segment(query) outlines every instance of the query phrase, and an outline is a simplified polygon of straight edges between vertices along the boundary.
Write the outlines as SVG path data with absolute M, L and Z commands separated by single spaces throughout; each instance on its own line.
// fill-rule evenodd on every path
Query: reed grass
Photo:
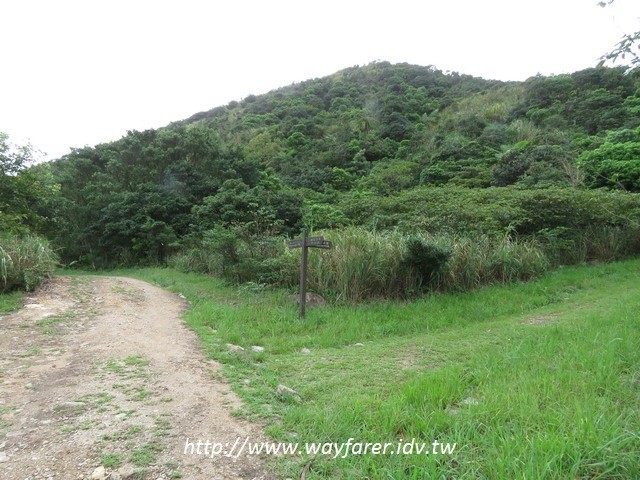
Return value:
M 15 289 L 32 290 L 39 285 L 46 279 L 51 277 L 57 264 L 57 256 L 50 246 L 47 240 L 37 236 L 31 235 L 18 236 L 14 235 L 9 235 L 0 238 L 0 292 L 10 291 Z
M 606 226 L 602 225 L 579 230 L 554 229 L 533 237 L 526 237 L 419 232 L 410 235 L 399 230 L 374 231 L 361 227 L 352 227 L 316 232 L 333 242 L 330 250 L 310 249 L 308 274 L 309 290 L 338 303 L 355 303 L 379 299 L 408 299 L 429 291 L 468 291 L 492 284 L 525 281 L 535 278 L 557 266 L 618 260 L 640 253 L 640 228 L 636 226 Z M 234 237 L 231 232 L 224 232 L 223 241 L 210 239 L 173 257 L 168 265 L 183 271 L 206 273 L 237 284 L 247 282 L 294 289 L 298 282 L 300 249 L 287 248 L 288 239 L 281 237 L 262 239 Z M 428 265 L 428 260 L 412 264 L 409 246 L 413 240 L 426 247 L 425 252 L 441 252 L 447 259 L 443 265 Z
M 396 231 L 372 232 L 362 228 L 349 228 L 324 234 L 333 242 L 333 250 L 315 252 L 310 256 L 309 279 L 311 288 L 323 295 L 328 295 L 338 301 L 353 303 L 364 300 L 382 298 L 393 299 L 410 297 L 428 288 L 449 291 L 465 291 L 491 284 L 527 280 L 534 278 L 547 271 L 550 263 L 540 245 L 534 240 L 517 240 L 507 236 L 500 237 L 480 236 L 473 237 L 445 234 L 423 234 L 411 237 Z M 406 264 L 405 259 L 409 238 L 416 238 L 426 245 L 432 245 L 442 251 L 450 252 L 449 259 L 430 285 L 424 285 L 419 271 Z

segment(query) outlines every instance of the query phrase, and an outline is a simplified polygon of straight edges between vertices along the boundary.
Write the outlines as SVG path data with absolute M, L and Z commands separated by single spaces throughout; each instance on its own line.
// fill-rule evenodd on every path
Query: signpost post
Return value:
M 307 237 L 307 230 L 303 230 L 301 239 L 295 239 L 289 242 L 289 248 L 302 248 L 300 271 L 300 318 L 304 318 L 305 314 L 306 300 L 307 269 L 308 263 L 308 248 L 310 247 L 314 248 L 331 249 L 331 242 L 320 236 L 316 237 Z

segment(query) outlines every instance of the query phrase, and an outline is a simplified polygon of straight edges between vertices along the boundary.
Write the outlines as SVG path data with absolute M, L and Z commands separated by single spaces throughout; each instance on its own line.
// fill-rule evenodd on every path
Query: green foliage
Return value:
M 249 282 L 287 286 L 294 284 L 297 272 L 297 265 L 290 256 L 286 255 L 286 246 L 285 239 L 277 236 L 268 237 L 255 234 L 248 225 L 233 225 L 228 227 L 218 226 L 204 232 L 201 238 L 191 240 L 189 246 L 169 259 L 169 265 L 186 272 L 196 272 L 210 274 L 235 284 Z
M 130 191 L 110 192 L 108 199 L 96 197 L 93 202 L 97 213 L 95 220 L 86 226 L 83 240 L 88 243 L 98 239 L 97 246 L 103 254 L 99 256 L 96 251 L 92 261 L 105 265 L 112 264 L 126 264 L 132 261 L 152 262 L 161 260 L 171 251 L 179 235 L 186 233 L 188 218 L 188 206 L 184 200 L 174 192 L 167 192 L 160 186 L 146 183 L 134 186 Z
M 23 291 L 16 291 L 10 292 L 3 292 L 0 296 L 0 314 L 5 314 L 19 309 L 22 307 L 25 294 Z
M 407 269 L 404 262 L 407 238 L 395 232 L 373 232 L 360 228 L 349 228 L 325 233 L 325 236 L 332 241 L 332 250 L 312 251 L 309 256 L 309 288 L 316 293 L 333 298 L 339 302 L 357 302 L 368 299 L 379 298 L 402 298 L 416 294 L 420 286 L 420 276 L 417 272 Z
M 396 227 L 405 235 L 427 234 L 510 236 L 517 245 L 535 235 L 543 239 L 555 263 L 570 242 L 586 246 L 583 232 L 600 224 L 621 239 L 628 237 L 627 225 L 638 221 L 636 197 L 613 196 L 566 187 L 622 187 L 637 190 L 636 148 L 630 133 L 639 127 L 640 77 L 619 68 L 595 68 L 553 77 L 538 76 L 523 82 L 496 82 L 413 65 L 378 62 L 244 99 L 154 131 L 131 132 L 116 142 L 79 149 L 46 167 L 24 168 L 25 152 L 11 156 L 3 149 L 7 169 L 21 170 L 1 177 L 0 220 L 13 229 L 31 229 L 47 235 L 61 250 L 63 262 L 95 266 L 162 263 L 168 258 L 187 269 L 222 272 L 232 280 L 281 277 L 281 265 L 267 265 L 284 256 L 269 253 L 260 259 L 261 239 L 296 235 L 304 224 L 309 229 L 336 229 L 356 225 L 379 231 Z M 214 241 L 209 232 L 230 231 L 243 260 L 234 261 L 221 237 Z M 544 233 L 564 230 L 552 247 Z M 205 255 L 201 250 L 213 249 L 216 255 Z
M 423 285 L 429 285 L 438 274 L 442 271 L 449 260 L 452 252 L 436 245 L 425 243 L 421 238 L 411 238 L 407 241 L 406 252 L 402 262 L 404 266 L 415 271 L 418 275 Z
M 541 186 L 556 186 L 568 183 L 567 175 L 563 170 L 563 165 L 568 164 L 570 161 L 565 150 L 557 146 L 532 146 L 526 140 L 515 145 L 515 148 L 509 150 L 500 155 L 493 170 L 493 184 L 499 186 L 507 186 L 518 182 L 528 187 Z
M 217 224 L 228 226 L 239 224 L 247 224 L 256 235 L 261 234 L 265 235 L 287 231 L 298 231 L 301 218 L 301 202 L 293 192 L 279 184 L 271 184 L 266 177 L 264 181 L 251 188 L 239 179 L 227 180 L 214 196 L 205 197 L 200 205 L 193 207 L 193 218 L 196 226 L 200 229 L 209 228 Z
M 477 234 L 473 236 L 459 235 L 426 235 L 426 240 L 441 258 L 444 251 L 448 257 L 447 262 L 440 265 L 431 277 L 432 285 L 444 291 L 468 291 L 490 284 L 529 280 L 539 276 L 547 271 L 550 265 L 548 257 L 540 243 L 532 240 L 513 239 L 507 235 L 500 237 Z
M 549 266 L 549 261 L 540 244 L 532 240 L 515 240 L 505 236 L 498 238 L 485 235 L 473 237 L 442 234 L 407 235 L 397 231 L 374 232 L 361 228 L 344 228 L 322 232 L 333 243 L 330 250 L 309 249 L 308 281 L 310 290 L 341 303 L 353 303 L 375 299 L 400 299 L 415 296 L 428 288 L 432 289 L 465 291 L 493 283 L 532 279 L 545 272 Z M 277 237 L 267 238 L 253 236 L 239 225 L 231 228 L 217 227 L 206 232 L 201 240 L 171 258 L 169 264 L 185 272 L 207 273 L 235 284 L 251 282 L 289 288 L 297 284 L 299 272 L 299 251 L 287 248 L 286 239 Z
M 600 190 L 580 190 L 572 188 L 523 189 L 517 188 L 501 188 L 471 189 L 456 187 L 429 187 L 425 186 L 404 191 L 390 197 L 362 196 L 351 195 L 344 198 L 341 205 L 346 215 L 356 223 L 369 227 L 398 228 L 407 233 L 422 231 L 433 233 L 442 232 L 501 236 L 507 233 L 515 233 L 522 236 L 533 235 L 546 229 L 565 228 L 579 233 L 589 226 L 606 225 L 624 227 L 628 225 L 637 225 L 640 220 L 640 196 L 623 192 L 611 192 Z
M 5 234 L 0 237 L 0 293 L 18 289 L 30 291 L 52 276 L 54 270 L 57 264 L 57 257 L 45 239 L 31 235 L 9 235 Z
M 0 132 L 0 227 L 2 232 L 26 233 L 33 230 L 46 230 L 52 222 L 45 217 L 51 214 L 51 205 L 55 202 L 59 187 L 53 181 L 47 167 L 29 167 L 34 161 L 32 148 L 28 145 L 24 146 L 18 146 L 10 143 L 8 135 Z
M 378 162 L 373 168 L 369 175 L 363 178 L 359 188 L 371 190 L 379 195 L 389 195 L 399 191 L 404 190 L 418 184 L 419 165 L 413 162 L 403 161 L 398 160 L 389 163 L 385 162 Z
M 624 130 L 611 132 L 602 145 L 593 150 L 583 152 L 578 159 L 578 165 L 585 171 L 587 184 L 593 187 L 603 187 L 621 188 L 629 191 L 640 192 L 640 127 L 633 130 Z
M 303 226 L 309 231 L 314 230 L 335 228 L 348 225 L 350 221 L 343 211 L 333 205 L 325 203 L 321 203 L 305 202 L 303 213 Z

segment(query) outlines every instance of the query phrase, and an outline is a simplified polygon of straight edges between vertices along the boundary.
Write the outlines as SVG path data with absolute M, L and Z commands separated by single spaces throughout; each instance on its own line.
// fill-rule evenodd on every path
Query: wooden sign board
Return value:
M 288 247 L 291 248 L 301 248 L 303 245 L 303 240 L 301 239 L 297 239 L 289 242 Z
M 317 237 L 305 237 L 302 239 L 294 239 L 288 243 L 289 248 L 300 248 L 304 246 L 307 247 L 325 248 L 330 248 L 330 242 L 324 239 L 324 237 L 319 236 Z
M 300 272 L 300 317 L 305 317 L 306 295 L 307 272 L 308 256 L 308 247 L 315 248 L 330 249 L 332 245 L 330 241 L 321 236 L 313 237 L 307 237 L 306 231 L 303 231 L 303 235 L 301 239 L 295 239 L 289 242 L 289 248 L 302 248 L 302 254 Z

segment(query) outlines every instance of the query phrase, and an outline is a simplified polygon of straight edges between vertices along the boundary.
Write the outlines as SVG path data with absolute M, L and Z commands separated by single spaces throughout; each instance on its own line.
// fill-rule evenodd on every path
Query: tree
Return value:
M 18 146 L 10 143 L 8 135 L 0 132 L 0 229 L 4 231 L 11 231 L 23 233 L 30 231 L 39 231 L 45 227 L 46 219 L 46 212 L 42 212 L 43 208 L 58 191 L 58 186 L 54 184 L 47 169 L 28 168 L 34 161 L 31 145 Z
M 88 219 L 79 239 L 91 253 L 91 261 L 100 264 L 124 264 L 134 262 L 161 262 L 174 246 L 179 237 L 186 233 L 190 221 L 189 206 L 186 200 L 174 192 L 152 183 L 137 184 L 131 191 L 95 193 L 95 201 L 91 206 L 96 215 Z

